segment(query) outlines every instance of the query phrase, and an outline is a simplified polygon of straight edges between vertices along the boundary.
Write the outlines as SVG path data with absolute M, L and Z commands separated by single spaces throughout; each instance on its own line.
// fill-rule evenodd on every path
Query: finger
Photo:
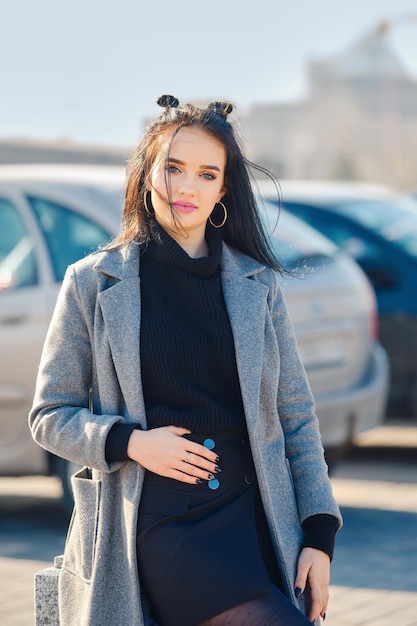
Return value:
M 182 446 L 179 452 L 180 455 L 184 449 L 185 455 L 184 459 L 187 459 L 187 453 L 192 453 L 199 457 L 205 458 L 212 463 L 217 463 L 219 460 L 217 453 L 210 450 L 203 445 L 197 443 L 186 439 L 182 439 L 183 435 L 187 434 L 191 434 L 192 431 L 188 429 L 171 425 L 168 428 L 172 434 L 178 436 Z M 214 470 L 214 466 L 209 469 Z
M 192 465 L 188 464 L 184 462 L 180 465 L 179 470 L 185 474 L 193 477 L 198 478 L 204 481 L 209 481 L 214 479 L 217 472 L 206 471 Z
M 295 589 L 295 594 L 298 598 L 304 591 L 306 585 L 309 568 L 301 563 L 299 560 L 297 571 L 294 587 Z
M 179 470 L 171 470 L 171 471 L 168 475 L 169 478 L 172 478 L 179 481 L 190 484 L 195 484 L 201 482 L 202 480 L 201 478 L 188 474 L 185 473 Z
M 212 480 L 216 477 L 214 475 L 222 471 L 216 463 L 213 463 L 199 456 L 189 452 L 186 452 L 186 458 L 181 463 L 178 469 L 186 474 L 208 481 Z
M 210 461 L 215 463 L 219 461 L 219 457 L 216 452 L 207 448 L 203 445 L 191 441 L 187 441 L 187 451 L 188 451 L 198 456 L 206 459 Z
M 176 435 L 181 437 L 186 434 L 191 434 L 192 431 L 186 428 L 182 427 L 174 426 L 172 425 L 168 427 L 171 432 Z
M 322 601 L 322 605 L 321 609 L 320 614 L 323 619 L 325 619 L 326 613 L 328 608 L 329 598 L 329 593 L 327 588 L 323 594 Z
M 311 619 L 316 619 L 320 614 L 322 617 L 326 613 L 328 601 L 328 593 L 325 589 L 320 590 L 316 590 L 312 587 L 311 594 L 312 602 L 309 617 Z
M 309 618 L 312 622 L 313 621 L 319 617 L 319 616 L 323 611 L 323 607 L 321 602 L 317 600 L 313 600 L 311 606 L 311 608 L 309 614 Z
M 216 460 L 212 461 L 191 452 L 187 452 L 185 457 L 184 462 L 189 464 L 200 469 L 203 469 L 209 472 L 216 473 L 222 470 L 219 467 Z
M 309 613 L 309 619 L 312 621 L 316 620 L 320 615 L 323 619 L 325 619 L 327 608 L 322 606 L 321 603 L 317 602 L 316 603 L 312 602 L 311 609 Z

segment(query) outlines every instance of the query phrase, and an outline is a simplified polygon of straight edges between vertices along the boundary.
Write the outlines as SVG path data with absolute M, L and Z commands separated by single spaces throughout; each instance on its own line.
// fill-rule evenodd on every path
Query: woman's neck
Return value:
M 188 255 L 191 258 L 199 258 L 209 255 L 209 249 L 204 237 L 202 241 L 195 241 L 190 238 L 184 238 L 172 236 L 176 241 Z
M 205 232 L 186 232 L 182 233 L 181 231 L 175 229 L 169 230 L 165 228 L 164 229 L 188 255 L 191 258 L 199 258 L 208 256 L 209 252 L 209 248 L 205 238 Z

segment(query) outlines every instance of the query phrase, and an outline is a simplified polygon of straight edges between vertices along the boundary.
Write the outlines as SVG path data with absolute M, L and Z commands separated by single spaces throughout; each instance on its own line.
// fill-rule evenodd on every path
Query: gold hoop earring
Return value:
M 224 216 L 223 221 L 219 224 L 217 225 L 213 223 L 211 219 L 211 214 L 208 219 L 211 225 L 215 228 L 220 228 L 224 225 L 226 221 L 228 216 L 227 211 L 225 205 L 221 202 L 219 202 L 215 204 L 220 204 L 224 211 Z
M 155 213 L 150 212 L 147 203 L 147 194 L 151 192 L 148 191 L 145 191 L 143 202 L 144 202 L 144 207 L 146 212 L 148 216 L 153 216 Z

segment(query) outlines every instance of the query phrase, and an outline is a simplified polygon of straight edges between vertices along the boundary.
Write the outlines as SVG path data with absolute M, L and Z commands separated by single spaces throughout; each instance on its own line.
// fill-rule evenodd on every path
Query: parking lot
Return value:
M 417 425 L 390 423 L 362 436 L 354 449 L 335 471 L 332 480 L 336 496 L 341 506 L 344 519 L 344 526 L 338 537 L 332 572 L 331 601 L 325 623 L 331 626 L 417 626 Z M 33 591 L 33 576 L 36 571 L 51 565 L 54 556 L 63 552 L 67 519 L 60 506 L 60 484 L 54 477 L 0 478 L 0 623 L 5 626 L 29 626 L 34 622 Z

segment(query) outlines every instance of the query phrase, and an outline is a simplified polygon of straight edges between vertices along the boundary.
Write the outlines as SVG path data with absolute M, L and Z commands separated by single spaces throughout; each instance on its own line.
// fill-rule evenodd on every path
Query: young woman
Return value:
M 162 96 L 158 102 L 165 110 L 148 129 L 129 163 L 122 230 L 111 246 L 68 267 L 45 344 L 30 421 L 34 440 L 52 452 L 87 467 L 73 478 L 75 514 L 66 549 L 59 587 L 61 626 L 104 626 L 112 624 L 179 626 L 232 624 L 238 626 L 302 626 L 325 616 L 328 599 L 329 567 L 340 516 L 331 491 L 312 397 L 278 280 L 280 266 L 269 247 L 251 189 L 248 166 L 228 119 L 231 104 L 214 103 L 204 107 L 180 104 L 171 96 Z

